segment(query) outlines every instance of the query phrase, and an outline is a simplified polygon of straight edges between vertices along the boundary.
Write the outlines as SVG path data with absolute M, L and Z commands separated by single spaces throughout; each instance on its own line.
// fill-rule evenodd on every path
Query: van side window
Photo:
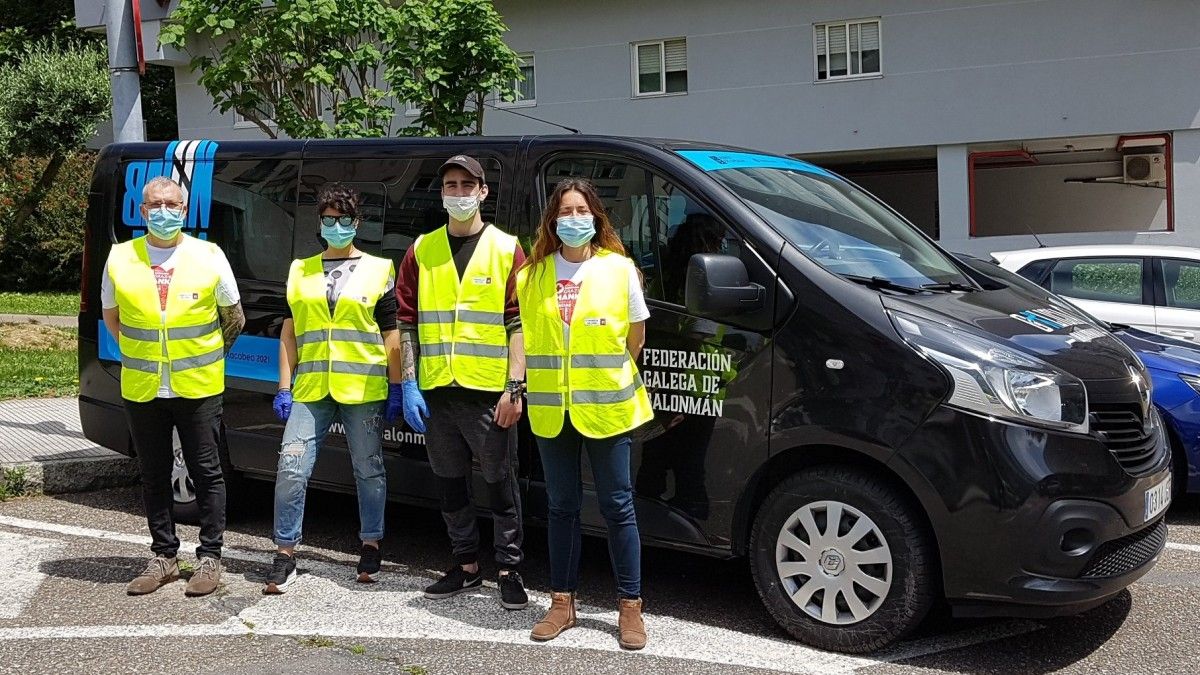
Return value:
M 238 160 L 234 161 L 217 161 L 214 166 L 211 211 L 212 224 L 221 235 L 217 240 L 222 247 L 237 278 L 251 280 L 285 282 L 289 271 L 294 225 L 294 210 L 299 162 L 271 160 Z
M 615 159 L 595 157 L 558 158 L 547 165 L 543 175 L 547 197 L 561 179 L 571 177 L 587 178 L 595 185 L 613 226 L 617 231 L 628 254 L 637 264 L 643 276 L 646 298 L 682 306 L 688 259 L 695 253 L 726 253 L 739 256 L 740 245 L 736 235 L 696 200 L 665 179 L 641 167 Z
M 440 155 L 436 157 L 395 160 L 371 159 L 313 159 L 305 161 L 300 191 L 300 216 L 295 249 L 295 257 L 311 256 L 322 250 L 316 204 L 320 190 L 329 183 L 338 182 L 359 190 L 363 198 L 361 220 L 355 244 L 362 251 L 392 259 L 397 268 L 408 249 L 417 237 L 446 224 L 448 217 L 442 205 L 441 186 L 438 170 L 447 157 Z M 489 194 L 482 207 L 483 220 L 495 223 L 502 177 L 500 163 L 494 159 L 478 158 L 485 171 Z
M 653 183 L 657 218 L 664 232 L 661 258 L 662 264 L 662 296 L 653 298 L 680 305 L 684 305 L 687 269 L 691 257 L 696 254 L 725 254 L 740 258 L 742 246 L 736 234 L 701 204 L 677 187 L 658 176 L 654 176 Z

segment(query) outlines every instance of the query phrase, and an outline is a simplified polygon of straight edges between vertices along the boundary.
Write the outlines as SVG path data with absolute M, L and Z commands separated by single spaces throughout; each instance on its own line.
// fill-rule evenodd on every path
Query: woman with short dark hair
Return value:
M 283 593 L 296 577 L 294 551 L 301 538 L 307 484 L 325 436 L 336 419 L 342 422 L 353 466 L 359 506 L 361 548 L 356 581 L 373 582 L 380 570 L 381 558 L 379 544 L 384 534 L 384 511 L 387 497 L 386 474 L 382 453 L 381 420 L 393 420 L 401 409 L 400 342 L 396 319 L 395 272 L 391 261 L 364 253 L 355 247 L 354 239 L 361 220 L 361 197 L 356 190 L 336 183 L 324 189 L 318 197 L 320 232 L 328 247 L 321 254 L 292 262 L 287 285 L 288 312 L 280 336 L 279 388 L 273 407 L 280 420 L 286 422 L 277 469 L 274 514 L 274 541 L 278 548 L 264 593 Z

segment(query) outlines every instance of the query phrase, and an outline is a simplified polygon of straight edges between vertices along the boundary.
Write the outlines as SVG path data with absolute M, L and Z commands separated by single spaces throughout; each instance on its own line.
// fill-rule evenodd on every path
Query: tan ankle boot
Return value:
M 641 613 L 643 600 L 619 599 L 619 643 L 622 648 L 636 650 L 644 648 L 647 642 L 647 638 L 644 624 Z
M 565 593 L 555 592 L 551 594 L 552 600 L 551 606 L 546 614 L 540 621 L 536 623 L 531 632 L 531 639 L 539 641 L 547 641 L 555 638 L 563 631 L 576 626 L 576 617 L 575 598 L 573 593 Z

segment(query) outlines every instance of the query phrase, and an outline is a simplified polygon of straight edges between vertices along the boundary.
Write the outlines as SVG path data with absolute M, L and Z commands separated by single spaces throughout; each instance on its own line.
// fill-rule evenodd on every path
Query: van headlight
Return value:
M 1082 433 L 1088 432 L 1088 411 L 1086 390 L 1081 380 L 1037 358 L 975 334 L 909 314 L 888 309 L 888 314 L 901 337 L 912 347 L 944 368 L 952 379 L 952 390 L 947 403 L 974 412 Z

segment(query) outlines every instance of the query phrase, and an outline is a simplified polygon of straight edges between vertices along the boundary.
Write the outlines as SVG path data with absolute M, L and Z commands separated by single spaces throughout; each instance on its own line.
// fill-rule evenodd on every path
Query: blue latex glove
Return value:
M 403 399 L 403 415 L 408 426 L 417 432 L 422 434 L 426 432 L 426 426 L 424 421 L 429 415 L 428 409 L 418 384 L 415 380 L 407 380 L 402 383 Z
M 403 386 L 399 383 L 389 383 L 384 417 L 386 422 L 390 424 L 403 414 Z
M 284 390 L 277 393 L 274 399 L 273 405 L 273 409 L 278 418 L 282 421 L 286 422 L 290 415 L 293 402 L 293 397 L 291 391 Z

